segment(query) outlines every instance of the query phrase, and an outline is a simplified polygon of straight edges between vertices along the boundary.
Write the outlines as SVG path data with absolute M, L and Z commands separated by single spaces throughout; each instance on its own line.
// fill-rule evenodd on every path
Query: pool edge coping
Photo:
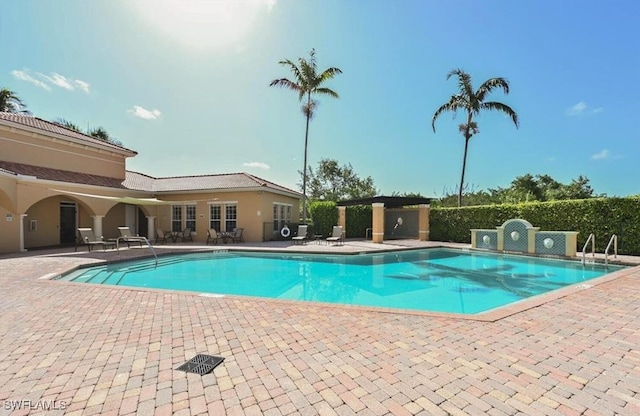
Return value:
M 290 305 L 311 304 L 315 306 L 347 310 L 355 310 L 366 312 L 433 317 L 445 319 L 457 319 L 487 322 L 495 322 L 514 315 L 572 295 L 621 278 L 640 270 L 640 265 L 626 265 L 625 269 L 615 271 L 589 280 L 581 283 L 576 283 L 541 294 L 475 314 L 467 314 L 433 311 L 424 311 L 409 309 L 342 304 L 314 301 L 305 301 L 227 294 L 213 294 L 205 292 L 112 285 L 91 285 L 95 287 L 103 287 L 111 289 L 171 293 L 197 296 L 214 300 L 227 298 L 232 299 L 247 299 L 275 303 L 282 303 Z M 475 251 L 518 256 L 520 254 L 495 252 L 484 250 L 464 249 L 443 245 L 426 248 L 402 247 L 385 250 L 370 250 L 366 252 L 333 253 L 323 252 L 299 252 L 283 249 L 273 249 L 243 248 L 239 250 L 235 247 L 231 249 L 210 249 L 202 248 L 186 250 L 173 250 L 162 254 L 158 257 L 174 255 L 196 253 L 255 251 L 273 253 L 343 255 L 357 255 L 423 249 L 434 249 L 441 248 L 459 250 L 465 252 Z M 63 283 L 77 285 L 86 285 L 86 283 L 60 280 L 61 276 L 83 268 L 87 268 L 107 264 L 153 258 L 153 255 L 134 258 L 126 258 L 105 260 L 73 266 L 63 272 L 46 274 L 36 279 L 41 282 Z M 573 258 L 566 258 L 550 257 L 550 259 L 562 260 L 577 259 Z M 519 256 L 530 257 L 537 257 L 524 255 Z

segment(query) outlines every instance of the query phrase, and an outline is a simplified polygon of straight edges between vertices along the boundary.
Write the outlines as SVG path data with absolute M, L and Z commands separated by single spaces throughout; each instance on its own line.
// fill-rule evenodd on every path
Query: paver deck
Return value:
M 430 415 L 635 415 L 640 414 L 640 267 L 613 279 L 496 320 L 482 321 L 416 314 L 401 314 L 314 304 L 233 297 L 211 298 L 188 293 L 69 283 L 39 279 L 80 264 L 149 254 L 134 248 L 117 253 L 100 251 L 52 255 L 45 252 L 0 258 L 0 414 L 139 415 Z M 174 370 L 197 353 L 225 356 L 225 361 L 211 374 L 200 376 Z M 362 242 L 324 250 L 360 250 L 369 245 Z

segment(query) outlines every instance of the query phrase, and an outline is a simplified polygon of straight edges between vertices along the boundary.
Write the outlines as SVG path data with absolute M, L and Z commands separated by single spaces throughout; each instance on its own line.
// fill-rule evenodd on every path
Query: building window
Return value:
M 225 228 L 227 232 L 231 231 L 237 227 L 237 205 L 225 205 Z
M 186 210 L 186 219 L 185 223 L 186 227 L 184 228 L 188 228 L 192 230 L 190 231 L 196 231 L 196 205 L 192 204 L 193 205 L 187 205 L 185 206 Z
M 273 208 L 273 231 L 278 233 L 283 226 L 287 223 L 291 223 L 292 219 L 292 205 L 288 204 L 274 203 Z
M 209 222 L 209 227 L 219 232 L 230 232 L 238 226 L 237 221 L 238 221 L 237 214 L 237 205 L 235 202 L 223 203 L 210 204 Z
M 210 219 L 209 228 L 214 229 L 218 232 L 223 231 L 221 230 L 222 214 L 221 205 L 210 205 Z
M 182 206 L 180 205 L 172 205 L 172 225 L 171 230 L 174 232 L 178 232 L 182 231 Z

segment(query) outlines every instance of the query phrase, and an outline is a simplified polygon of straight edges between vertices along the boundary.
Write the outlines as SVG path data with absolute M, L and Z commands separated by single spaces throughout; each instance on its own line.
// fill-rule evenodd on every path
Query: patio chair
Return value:
M 156 235 L 155 244 L 159 244 L 158 243 L 162 244 L 167 243 L 169 238 L 171 238 L 166 232 L 161 229 L 157 228 L 159 229 L 156 229 Z
M 131 243 L 138 243 L 142 247 L 144 241 L 145 243 L 145 238 L 137 235 L 133 235 L 130 230 L 129 226 L 118 227 L 119 233 L 120 231 L 120 236 L 118 240 L 126 243 L 129 248 Z
M 308 231 L 307 232 L 308 226 L 306 225 L 300 225 L 299 224 L 298 229 L 296 236 L 292 237 L 292 242 L 296 245 L 299 241 L 302 245 L 303 244 L 305 243 L 307 239 L 307 235 Z
M 333 226 L 332 232 L 331 236 L 327 237 L 326 240 L 327 243 L 334 243 L 334 242 L 342 245 L 344 242 L 343 235 L 342 226 Z
M 193 240 L 191 233 L 192 232 L 191 228 L 185 228 L 185 230 L 180 233 L 179 234 L 179 238 L 180 236 L 182 242 L 190 241 L 194 241 Z
M 232 243 L 240 242 L 244 242 L 243 235 L 243 228 L 234 228 L 232 233 L 231 235 Z
M 216 229 L 209 229 L 207 233 L 207 238 L 206 243 L 208 246 L 209 242 L 213 242 L 213 244 L 217 244 L 218 242 L 218 240 L 221 236 Z
M 90 228 L 77 228 L 80 235 L 80 243 L 88 246 L 88 251 L 91 251 L 94 246 L 101 246 L 105 250 L 107 246 L 115 248 L 116 242 L 114 241 L 104 241 L 101 236 L 100 239 L 96 238 L 92 229 Z

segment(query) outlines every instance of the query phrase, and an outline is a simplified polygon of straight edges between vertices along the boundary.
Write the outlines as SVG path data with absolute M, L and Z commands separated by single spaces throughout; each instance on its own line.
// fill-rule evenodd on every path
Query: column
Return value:
M 153 241 L 155 238 L 155 216 L 146 216 L 147 220 L 147 227 L 148 233 L 147 237 L 149 241 Z
M 346 238 L 346 206 L 338 206 L 338 212 L 339 216 L 338 221 L 338 225 L 342 227 L 343 233 L 343 239 Z
M 24 246 L 24 235 L 25 223 L 25 219 L 27 216 L 27 214 L 20 214 L 19 235 L 19 251 L 22 252 L 26 252 L 27 250 Z
M 384 236 L 384 203 L 372 203 L 372 224 L 373 222 L 372 241 L 375 243 L 382 243 Z
M 419 216 L 418 220 L 419 228 L 419 241 L 429 241 L 429 222 L 430 204 L 419 204 L 418 206 Z
M 100 215 L 90 216 L 93 220 L 93 230 L 94 234 L 97 239 L 101 239 L 103 236 L 102 223 L 102 219 L 105 217 Z

